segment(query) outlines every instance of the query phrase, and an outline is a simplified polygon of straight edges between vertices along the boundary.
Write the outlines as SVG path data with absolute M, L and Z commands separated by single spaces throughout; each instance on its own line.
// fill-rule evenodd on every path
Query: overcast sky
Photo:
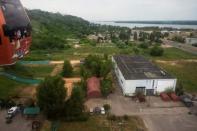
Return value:
M 31 9 L 39 9 L 52 12 L 59 12 L 63 14 L 68 14 L 78 16 L 90 21 L 107 20 L 197 20 L 197 0 L 21 0 L 21 1 L 26 8 Z

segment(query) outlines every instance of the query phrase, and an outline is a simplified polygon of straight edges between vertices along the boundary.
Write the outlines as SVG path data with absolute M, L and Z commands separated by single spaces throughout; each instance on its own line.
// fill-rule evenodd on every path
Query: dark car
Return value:
M 180 97 L 181 101 L 186 105 L 184 106 L 191 107 L 193 106 L 193 103 L 191 99 L 191 98 L 186 95 L 184 95 Z
M 101 108 L 99 107 L 95 107 L 94 110 L 95 115 L 96 114 L 100 114 L 101 112 Z
M 6 119 L 11 119 L 15 116 L 13 114 L 7 114 Z

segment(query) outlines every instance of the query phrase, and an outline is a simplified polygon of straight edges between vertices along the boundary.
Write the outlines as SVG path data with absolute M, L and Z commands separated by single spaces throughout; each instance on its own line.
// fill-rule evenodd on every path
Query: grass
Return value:
M 113 56 L 111 55 L 120 54 L 134 54 L 133 49 L 134 46 L 128 46 L 125 48 L 121 49 L 117 47 L 114 45 L 110 44 L 110 46 L 106 44 L 107 45 L 98 46 L 94 47 L 94 46 L 87 45 L 83 45 L 79 48 L 73 49 L 75 48 L 66 49 L 68 50 L 44 51 L 32 51 L 29 56 L 26 57 L 25 60 L 56 60 L 75 59 L 80 59 L 85 57 L 89 55 L 89 54 L 96 55 L 100 55 L 107 54 Z M 138 49 L 140 50 L 140 54 L 152 59 L 174 60 L 177 59 L 197 59 L 197 55 L 194 55 L 181 50 L 176 48 L 166 48 L 162 57 L 153 57 L 149 55 L 149 49 Z
M 46 78 L 44 77 L 49 76 L 54 68 L 54 66 L 52 65 L 42 65 L 40 66 L 29 66 L 27 67 L 31 72 L 34 78 Z
M 26 86 L 25 84 L 22 84 L 9 79 L 5 78 L 1 76 L 0 77 L 0 98 L 9 98 L 7 97 L 15 95 L 18 91 Z
M 25 66 L 17 65 L 16 67 L 12 68 L 7 68 L 6 71 L 7 72 L 11 73 L 24 78 L 34 79 L 39 78 L 43 78 L 49 75 L 52 71 L 54 67 L 54 66 L 49 65 L 45 66 L 46 65 L 40 66 Z M 16 94 L 22 89 L 26 86 L 28 86 L 29 85 L 25 84 L 14 81 L 2 76 L 0 76 L 0 98 L 6 98 L 10 96 L 14 96 Z M 0 71 L 3 71 L 2 67 Z
M 41 77 L 45 77 L 49 75 L 50 75 L 50 74 L 54 68 L 54 66 L 52 65 L 47 65 L 31 66 L 26 66 L 18 64 L 15 65 L 11 67 L 7 67 L 4 69 L 6 73 L 7 72 L 12 74 L 16 74 L 14 75 L 25 78 L 29 78 L 33 79 L 39 77 L 39 78 Z
M 181 82 L 184 88 L 187 92 L 196 92 L 197 94 L 197 62 L 187 62 L 182 61 L 178 62 L 174 64 L 173 64 L 170 62 L 162 63 L 158 63 L 159 65 L 173 75 L 177 77 L 179 82 Z
M 106 119 L 106 117 L 102 116 L 91 116 L 88 121 L 84 122 L 63 122 L 61 123 L 59 128 L 58 131 L 106 131 L 117 130 L 121 130 L 121 128 L 122 128 L 123 131 L 135 131 L 139 129 L 145 129 L 145 127 L 143 121 L 142 122 L 141 118 L 133 116 L 128 118 L 130 119 L 127 121 L 125 121 L 124 125 L 121 127 L 120 126 L 118 121 L 114 122 L 111 122 Z M 40 131 L 50 131 L 50 124 L 48 121 L 47 124 L 45 122 L 43 129 Z
M 166 48 L 165 50 L 164 48 L 164 52 L 163 56 L 159 57 L 151 57 L 154 59 L 170 60 L 181 59 L 197 59 L 197 55 L 192 54 L 181 50 L 176 48 Z

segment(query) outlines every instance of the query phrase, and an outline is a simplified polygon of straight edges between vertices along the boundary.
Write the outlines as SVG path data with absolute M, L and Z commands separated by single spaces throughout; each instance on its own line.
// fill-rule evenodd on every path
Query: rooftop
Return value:
M 175 78 L 162 69 L 158 67 L 145 58 L 141 56 L 136 56 L 120 55 L 116 55 L 115 57 L 114 55 L 114 60 L 115 60 L 119 68 L 123 75 L 126 80 L 135 79 L 133 80 L 140 79 L 166 79 Z

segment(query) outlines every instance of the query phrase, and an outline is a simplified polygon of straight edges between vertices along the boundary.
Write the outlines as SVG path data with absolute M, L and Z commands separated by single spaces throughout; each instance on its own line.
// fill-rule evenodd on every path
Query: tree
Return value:
M 137 41 L 138 39 L 138 37 L 137 32 L 134 32 L 134 40 Z
M 100 76 L 101 76 L 105 79 L 110 72 L 112 68 L 112 64 L 111 60 L 106 60 L 108 61 L 102 62 L 100 70 Z
M 164 49 L 163 48 L 158 46 L 155 46 L 151 48 L 150 53 L 151 56 L 162 56 L 164 52 Z
M 105 80 L 102 80 L 101 85 L 101 92 L 104 97 L 106 97 L 111 93 L 113 88 L 112 85 L 112 81 L 107 79 L 103 79 Z
M 73 73 L 73 69 L 72 66 L 68 60 L 65 60 L 64 63 L 62 74 L 64 77 L 71 77 Z
M 65 83 L 64 82 L 61 77 L 57 76 L 53 77 L 49 77 L 45 78 L 45 80 L 41 83 L 37 89 L 37 101 L 38 105 L 46 116 L 51 119 L 56 119 L 61 116 L 61 111 L 62 111 L 66 96 L 66 90 L 64 86 Z
M 150 46 L 148 44 L 144 42 L 145 43 L 142 43 L 138 46 L 141 48 L 146 49 Z
M 85 120 L 87 119 L 87 118 L 84 113 L 84 105 L 85 93 L 81 87 L 75 85 L 74 89 L 73 87 L 71 98 L 65 103 L 64 108 L 64 116 L 67 121 Z
M 134 47 L 133 50 L 135 54 L 139 54 L 140 52 L 140 50 L 136 47 Z

